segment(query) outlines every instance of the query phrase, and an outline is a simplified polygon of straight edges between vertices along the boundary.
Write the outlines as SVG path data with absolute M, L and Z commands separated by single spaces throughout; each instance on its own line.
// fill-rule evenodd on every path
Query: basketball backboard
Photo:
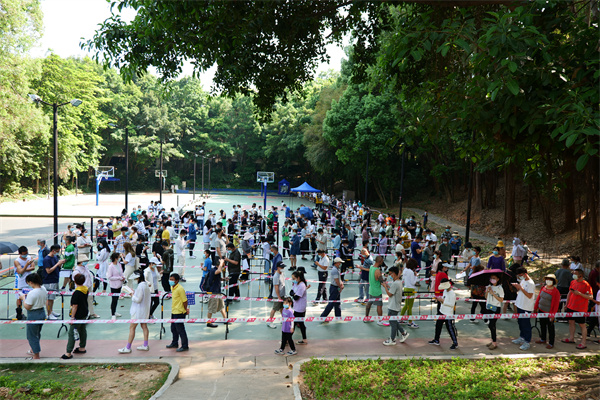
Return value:
M 159 177 L 161 176 L 160 170 L 155 170 L 155 177 Z M 167 176 L 167 170 L 162 170 L 162 173 L 162 177 L 166 178 Z
M 259 183 L 263 183 L 265 178 L 267 179 L 267 183 L 273 183 L 274 181 L 274 172 L 257 171 L 257 182 Z
M 115 168 L 112 166 L 97 166 L 95 169 L 95 176 L 97 177 L 101 175 L 104 177 L 114 177 L 114 172 Z

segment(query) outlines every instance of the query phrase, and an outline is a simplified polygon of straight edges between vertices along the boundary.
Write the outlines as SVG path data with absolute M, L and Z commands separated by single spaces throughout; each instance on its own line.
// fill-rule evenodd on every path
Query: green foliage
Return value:
M 451 361 L 441 361 L 425 359 L 385 360 L 363 360 L 357 361 L 341 360 L 327 361 L 314 359 L 302 365 L 303 381 L 317 399 L 395 399 L 399 398 L 426 399 L 430 398 L 475 399 L 493 398 L 498 399 L 531 399 L 544 398 L 534 389 L 522 381 L 527 378 L 537 376 L 541 372 L 572 371 L 581 371 L 597 366 L 600 356 L 559 359 L 519 359 L 469 360 L 456 358 Z

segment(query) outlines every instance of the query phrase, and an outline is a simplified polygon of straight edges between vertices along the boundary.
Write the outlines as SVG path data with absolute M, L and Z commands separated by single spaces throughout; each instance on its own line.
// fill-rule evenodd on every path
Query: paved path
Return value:
M 466 232 L 466 228 L 458 225 L 454 222 L 448 220 L 435 215 L 429 214 L 429 221 L 433 222 L 439 225 L 444 226 L 450 225 L 453 231 L 458 231 L 461 236 L 465 238 Z M 470 230 L 470 239 L 475 239 L 493 244 L 495 245 L 497 242 L 497 238 L 492 237 L 483 235 Z M 424 214 L 424 210 L 419 209 L 415 208 L 406 208 L 412 211 L 416 215 L 420 216 Z
M 109 357 L 122 361 L 128 358 L 146 358 L 148 362 L 168 358 L 180 364 L 179 379 L 165 392 L 161 399 L 199 398 L 204 399 L 293 399 L 292 368 L 297 361 L 314 357 L 333 357 L 340 358 L 369 356 L 384 357 L 407 356 L 419 357 L 436 356 L 483 356 L 521 354 L 516 346 L 510 343 L 510 338 L 500 338 L 498 350 L 491 351 L 485 346 L 490 340 L 486 338 L 459 338 L 460 348 L 455 351 L 449 350 L 450 340 L 443 335 L 440 347 L 428 345 L 427 338 L 409 338 L 405 343 L 394 346 L 383 346 L 381 338 L 365 339 L 330 339 L 314 340 L 307 346 L 297 346 L 299 355 L 290 357 L 272 354 L 279 342 L 275 340 L 259 340 L 249 339 L 204 341 L 190 344 L 190 352 L 177 353 L 164 347 L 165 342 L 150 341 L 150 352 L 133 351 L 130 355 L 119 355 L 116 350 L 124 345 L 123 340 L 95 340 L 88 345 L 88 354 L 76 357 L 78 361 Z M 17 360 L 25 357 L 28 346 L 25 340 L 1 340 L 0 354 L 7 359 Z M 560 343 L 557 336 L 556 348 L 548 351 L 544 346 L 534 344 L 529 353 L 543 354 L 568 355 L 578 351 L 571 345 Z M 58 357 L 64 352 L 65 342 L 60 345 L 54 340 L 42 340 L 42 357 Z M 600 355 L 600 346 L 589 342 L 587 352 Z

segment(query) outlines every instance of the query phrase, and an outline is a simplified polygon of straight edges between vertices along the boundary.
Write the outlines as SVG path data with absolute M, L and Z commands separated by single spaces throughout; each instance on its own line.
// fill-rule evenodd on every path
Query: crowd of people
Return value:
M 447 225 L 439 235 L 428 224 L 427 212 L 420 221 L 412 215 L 406 219 L 374 212 L 359 202 L 345 202 L 328 195 L 312 209 L 302 204 L 295 211 L 285 204 L 265 210 L 255 204 L 248 206 L 234 205 L 229 218 L 224 210 L 214 212 L 201 203 L 192 210 L 167 212 L 163 206 L 153 202 L 144 210 L 139 206 L 94 227 L 96 252 L 87 228 L 82 224 L 70 226 L 58 245 L 47 247 L 44 240 L 39 240 L 38 257 L 32 257 L 26 247 L 21 247 L 15 265 L 15 287 L 18 291 L 16 319 L 24 319 L 23 306 L 27 311 L 27 320 L 66 319 L 52 308 L 58 290 L 72 289 L 70 319 L 100 318 L 94 311 L 94 292 L 111 290 L 111 319 L 122 317 L 117 311 L 119 297 L 131 298 L 131 319 L 152 319 L 159 304 L 159 294 L 171 293 L 171 319 L 185 319 L 190 313 L 185 288 L 186 259 L 196 259 L 196 252 L 202 252 L 200 293 L 225 295 L 204 297 L 202 301 L 208 303 L 208 319 L 217 313 L 226 318 L 225 308 L 240 297 L 239 283 L 249 280 L 252 266 L 259 265 L 272 300 L 269 328 L 278 328 L 272 319 L 278 316 L 304 318 L 309 300 L 305 266 L 298 266 L 298 260 L 307 260 L 317 272 L 318 282 L 313 303 L 328 302 L 320 317 L 342 316 L 342 294 L 350 273 L 358 274 L 358 303 L 365 306 L 365 322 L 370 322 L 370 309 L 383 316 L 384 292 L 388 297 L 388 316 L 412 315 L 415 294 L 421 289 L 431 293 L 439 315 L 454 315 L 456 308 L 456 284 L 448 277 L 448 270 L 454 267 L 460 270 L 471 293 L 473 315 L 479 303 L 481 314 L 501 314 L 512 306 L 517 313 L 546 312 L 582 312 L 600 308 L 598 285 L 599 262 L 587 277 L 576 256 L 566 260 L 556 273 L 544 276 L 539 292 L 527 269 L 531 253 L 524 242 L 515 237 L 510 255 L 500 239 L 487 258 L 481 248 L 463 240 Z M 296 355 L 295 344 L 308 345 L 306 325 L 303 321 L 281 323 L 282 339 L 276 354 Z M 65 360 L 86 352 L 86 324 L 70 324 Z M 578 349 L 586 349 L 587 333 L 598 325 L 598 318 L 573 317 L 569 319 L 569 337 L 562 339 L 563 343 L 574 343 L 577 324 L 582 334 Z M 382 343 L 387 346 L 406 341 L 409 333 L 402 322 L 378 320 L 377 324 L 390 326 L 390 337 Z M 182 353 L 190 348 L 184 323 L 172 323 L 172 341 L 167 347 Z M 444 324 L 452 341 L 451 350 L 459 347 L 453 319 L 441 319 L 436 322 L 432 345 L 439 345 Z M 518 318 L 519 338 L 513 341 L 523 350 L 529 349 L 533 337 L 530 318 Z M 540 318 L 541 334 L 538 342 L 552 349 L 555 339 L 554 318 Z M 33 358 L 39 358 L 42 324 L 29 324 L 26 331 Z M 498 348 L 495 318 L 484 319 L 488 325 L 491 338 L 490 350 Z M 118 352 L 131 353 L 137 324 L 130 325 L 128 343 Z M 137 350 L 149 350 L 148 325 L 141 323 L 145 342 Z M 485 272 L 485 283 L 471 284 L 470 278 Z M 406 328 L 419 329 L 415 321 L 409 321 Z M 302 337 L 294 342 L 296 327 Z M 287 289 L 285 280 L 291 278 L 293 285 Z M 216 328 L 216 324 L 208 322 L 207 327 Z

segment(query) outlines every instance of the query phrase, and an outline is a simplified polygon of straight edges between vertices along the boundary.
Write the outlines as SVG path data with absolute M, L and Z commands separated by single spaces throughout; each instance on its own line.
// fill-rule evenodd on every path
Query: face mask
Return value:
M 289 305 L 288 304 L 284 304 L 283 306 L 285 309 L 289 309 Z
M 490 279 L 490 283 L 494 285 L 498 282 L 497 281 L 496 279 Z
M 20 255 L 20 258 L 25 259 L 27 258 L 27 255 Z
M 449 229 L 446 229 L 446 232 L 449 232 Z
M 436 259 L 437 258 L 437 254 L 434 254 L 433 258 Z
M 519 276 L 516 278 L 520 281 L 523 281 L 525 279 L 524 276 Z
M 500 253 L 497 251 L 493 251 L 494 256 L 495 255 L 498 255 Z
M 553 281 L 551 280 L 547 280 L 545 281 L 546 285 L 547 286 L 553 286 Z
M 175 286 L 176 283 L 173 281 L 169 281 L 169 285 L 172 287 Z
M 574 280 L 578 280 L 579 278 L 580 277 L 576 274 L 573 274 L 572 276 Z

